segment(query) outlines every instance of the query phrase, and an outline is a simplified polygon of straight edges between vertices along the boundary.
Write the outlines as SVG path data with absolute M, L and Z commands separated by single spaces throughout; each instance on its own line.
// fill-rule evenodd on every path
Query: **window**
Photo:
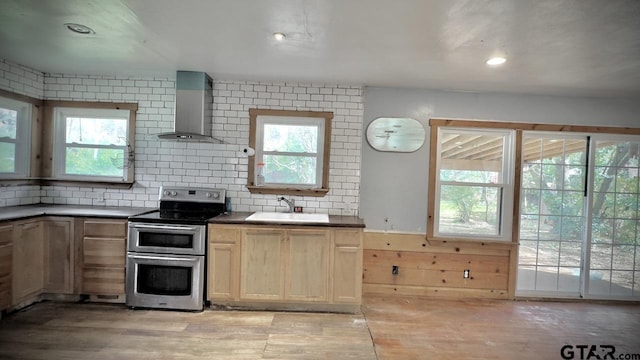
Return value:
M 510 235 L 510 210 L 512 206 L 513 183 L 512 176 L 513 161 L 512 157 L 513 141 L 515 132 L 507 130 L 468 130 L 456 128 L 438 128 L 438 135 L 436 197 L 434 236 L 450 236 L 484 238 L 498 240 L 507 240 Z
M 132 112 L 135 117 L 135 111 L 113 108 L 104 108 L 54 107 L 54 133 L 53 166 L 55 179 L 112 182 L 131 182 L 133 178 L 133 150 L 132 145 L 133 133 Z
M 321 196 L 328 191 L 328 176 L 329 150 L 332 113 L 324 112 L 310 112 L 250 109 L 250 115 L 251 123 L 250 146 L 255 148 L 255 156 L 249 160 L 249 170 L 248 187 L 251 192 L 260 193 L 315 195 Z M 257 181 L 259 173 L 264 177 L 264 183 Z
M 31 104 L 16 100 L 0 97 L 0 175 L 4 178 L 15 178 L 28 176 L 29 164 L 29 154 L 31 134 Z

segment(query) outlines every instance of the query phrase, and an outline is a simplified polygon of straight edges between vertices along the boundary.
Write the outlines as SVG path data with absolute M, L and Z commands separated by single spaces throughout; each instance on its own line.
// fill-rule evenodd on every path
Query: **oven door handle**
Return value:
M 137 255 L 128 255 L 128 257 L 132 259 L 145 260 L 163 260 L 189 262 L 193 262 L 193 259 L 189 258 L 164 257 L 158 256 Z
M 186 230 L 193 231 L 197 230 L 196 228 L 189 226 L 179 226 L 157 225 L 152 225 L 136 224 L 132 224 L 131 227 L 135 228 L 146 229 L 167 230 L 178 230 L 182 231 Z

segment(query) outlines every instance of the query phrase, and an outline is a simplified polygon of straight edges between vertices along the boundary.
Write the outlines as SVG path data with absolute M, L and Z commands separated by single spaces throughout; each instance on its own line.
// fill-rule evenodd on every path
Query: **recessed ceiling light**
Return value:
M 278 41 L 283 41 L 286 37 L 285 33 L 277 32 L 273 34 L 273 37 Z
M 95 31 L 89 27 L 81 24 L 71 23 L 65 23 L 66 28 L 71 31 L 80 34 L 84 35 L 95 34 Z
M 485 62 L 489 65 L 494 65 L 492 66 L 504 64 L 506 61 L 506 59 L 502 57 L 494 57 L 489 59 Z

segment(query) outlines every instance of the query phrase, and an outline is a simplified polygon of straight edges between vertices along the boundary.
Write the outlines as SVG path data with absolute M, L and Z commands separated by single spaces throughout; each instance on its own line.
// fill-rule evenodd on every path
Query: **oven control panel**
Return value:
M 199 202 L 218 203 L 224 204 L 226 196 L 226 189 L 202 188 L 190 188 L 168 187 L 161 186 L 159 194 L 159 201 Z

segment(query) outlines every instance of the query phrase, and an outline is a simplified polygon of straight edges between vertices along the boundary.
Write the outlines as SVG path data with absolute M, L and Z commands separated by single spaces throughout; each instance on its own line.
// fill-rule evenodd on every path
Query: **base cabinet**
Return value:
M 360 303 L 362 294 L 362 276 L 363 260 L 362 231 L 356 230 L 340 230 L 334 232 L 333 263 L 333 283 L 333 301 L 336 303 Z
M 39 295 L 76 295 L 80 294 L 95 295 L 94 300 L 115 301 L 124 301 L 124 296 L 127 219 L 79 218 L 56 216 L 41 216 L 36 218 L 0 223 L 0 310 L 21 306 L 39 299 Z
M 13 235 L 13 231 L 14 227 L 13 224 L 4 224 L 0 226 L 0 311 L 10 307 L 12 303 L 12 279 Z
M 265 230 L 245 229 L 242 240 L 241 251 L 240 296 L 240 300 L 263 300 L 272 301 L 284 299 L 285 259 L 285 232 L 280 230 Z
M 207 299 L 219 299 L 235 301 L 239 299 L 239 276 L 240 270 L 240 247 L 241 229 L 223 227 L 219 227 L 209 232 L 208 238 L 209 243 L 207 276 L 208 280 L 207 289 Z
M 83 222 L 81 251 L 82 257 L 81 276 L 81 293 L 95 296 L 94 300 L 116 301 L 123 302 L 125 293 L 125 271 L 126 253 L 127 219 L 85 219 Z
M 285 280 L 285 300 L 309 302 L 327 302 L 329 298 L 329 292 L 331 232 L 327 230 L 314 230 L 291 230 L 287 231 L 286 241 L 284 254 L 286 255 Z
M 13 236 L 12 282 L 12 305 L 17 305 L 38 295 L 42 292 L 44 271 L 43 260 L 44 254 L 42 224 L 40 220 L 20 222 L 14 223 Z
M 74 290 L 73 288 L 74 266 L 75 257 L 73 249 L 74 249 L 74 218 L 57 218 L 46 218 L 42 220 L 43 248 L 43 291 L 47 293 L 66 294 L 72 294 Z
M 215 304 L 227 304 L 238 305 L 259 303 L 280 304 L 316 304 L 320 305 L 343 304 L 359 305 L 361 301 L 362 281 L 362 229 L 344 230 L 340 228 L 314 227 L 292 227 L 282 228 L 259 226 L 244 226 L 211 224 L 209 229 L 208 300 Z

